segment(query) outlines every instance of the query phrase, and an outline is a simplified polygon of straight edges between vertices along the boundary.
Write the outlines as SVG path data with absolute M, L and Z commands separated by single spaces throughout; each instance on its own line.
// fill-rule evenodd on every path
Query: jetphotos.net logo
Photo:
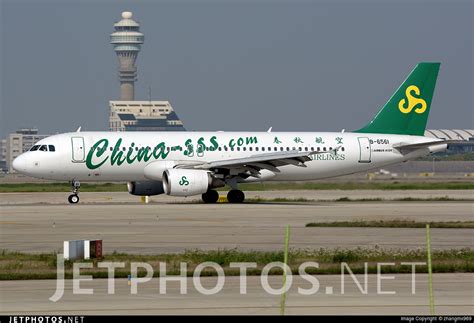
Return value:
M 8 323 L 84 323 L 84 316 L 51 316 L 10 316 Z
M 368 263 L 364 264 L 364 273 L 355 275 L 348 264 L 344 262 L 340 263 L 339 281 L 336 286 L 322 286 L 317 276 L 307 273 L 319 268 L 319 263 L 309 261 L 300 264 L 297 269 L 297 276 L 293 275 L 291 267 L 281 262 L 272 262 L 264 265 L 251 262 L 230 262 L 229 267 L 234 273 L 238 271 L 240 275 L 232 277 L 233 281 L 239 279 L 239 289 L 234 292 L 243 295 L 247 294 L 248 280 L 247 274 L 250 270 L 261 269 L 258 281 L 264 291 L 270 295 L 282 295 L 293 289 L 300 295 L 314 295 L 318 293 L 329 295 L 334 294 L 334 287 L 342 294 L 346 294 L 346 284 L 350 284 L 359 294 L 366 295 L 373 292 L 379 295 L 391 295 L 396 294 L 397 290 L 390 290 L 389 282 L 397 278 L 382 271 L 388 267 L 397 265 L 394 263 L 377 263 L 377 273 L 368 275 Z M 190 275 L 186 262 L 180 262 L 180 275 L 168 275 L 166 262 L 160 262 L 158 269 L 145 262 L 131 262 L 127 268 L 125 262 L 97 262 L 97 267 L 108 271 L 107 293 L 112 296 L 116 291 L 115 272 L 119 269 L 130 269 L 130 276 L 128 280 L 126 289 L 133 295 L 139 293 L 140 286 L 148 284 L 156 288 L 159 294 L 168 294 L 167 284 L 171 282 L 178 283 L 180 294 L 189 294 L 191 283 L 197 292 L 203 295 L 215 295 L 223 291 L 226 286 L 227 277 L 222 266 L 214 262 L 204 262 L 196 265 Z M 94 294 L 94 289 L 81 287 L 81 283 L 84 285 L 93 281 L 93 277 L 83 273 L 94 269 L 94 264 L 90 262 L 75 262 L 73 265 L 72 294 L 77 295 Z M 57 255 L 57 278 L 55 293 L 49 298 L 53 303 L 61 300 L 65 293 L 64 260 L 62 253 Z M 423 262 L 404 262 L 399 264 L 407 267 L 406 273 L 411 269 L 411 294 L 416 294 L 416 267 L 427 265 Z M 271 280 L 272 274 L 276 271 L 285 273 L 285 278 L 276 285 L 275 279 Z M 369 275 L 376 285 L 369 288 Z M 212 279 L 202 276 L 209 276 L 210 271 L 214 272 Z M 125 280 L 121 279 L 118 283 L 123 285 Z M 298 276 L 299 282 L 293 286 Z M 255 279 L 251 280 L 255 285 Z M 230 284 L 230 288 L 236 284 Z M 282 277 L 273 275 L 273 277 Z

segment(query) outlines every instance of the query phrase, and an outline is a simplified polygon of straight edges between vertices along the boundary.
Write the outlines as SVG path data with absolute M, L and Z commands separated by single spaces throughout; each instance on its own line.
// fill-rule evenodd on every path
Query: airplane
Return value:
M 266 132 L 86 132 L 80 131 L 54 135 L 40 140 L 28 151 L 15 158 L 12 165 L 17 172 L 33 177 L 70 182 L 72 191 L 67 200 L 72 204 L 79 203 L 80 181 L 104 182 L 115 181 L 127 182 L 128 192 L 133 195 L 148 196 L 163 194 L 174 196 L 201 196 L 204 203 L 216 203 L 220 196 L 215 189 L 228 185 L 227 201 L 231 203 L 243 203 L 246 195 L 237 187 L 241 183 L 272 181 L 296 181 L 315 180 L 361 172 L 402 162 L 447 149 L 448 140 L 423 137 L 439 70 L 440 63 L 423 62 L 416 65 L 407 78 L 373 119 L 361 129 L 350 132 L 272 132 L 271 128 Z

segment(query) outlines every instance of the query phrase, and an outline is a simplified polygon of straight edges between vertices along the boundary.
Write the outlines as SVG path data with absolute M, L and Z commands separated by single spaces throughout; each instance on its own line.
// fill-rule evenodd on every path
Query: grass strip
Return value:
M 306 224 L 306 227 L 355 227 L 378 228 L 425 228 L 427 223 L 432 228 L 451 228 L 474 229 L 474 221 L 462 221 L 440 222 L 418 222 L 406 220 L 391 220 L 369 221 L 357 220 L 359 221 L 347 221 L 325 222 L 314 222 Z
M 300 250 L 290 250 L 288 257 L 288 263 L 293 274 L 297 274 L 299 265 L 307 261 L 314 261 L 319 263 L 319 268 L 308 269 L 307 272 L 313 274 L 341 274 L 341 262 L 346 262 L 354 273 L 364 273 L 364 265 L 368 262 L 368 273 L 377 273 L 377 262 L 396 262 L 395 266 L 383 266 L 383 272 L 390 273 L 411 273 L 411 266 L 401 265 L 402 262 L 426 262 L 426 254 L 424 249 L 411 250 L 407 249 L 383 249 L 375 247 L 373 248 L 338 249 Z M 202 262 L 210 261 L 221 265 L 226 276 L 239 276 L 239 269 L 229 267 L 230 262 L 257 262 L 257 268 L 248 270 L 248 275 L 259 275 L 266 264 L 276 261 L 283 261 L 284 255 L 283 251 L 240 251 L 236 249 L 224 249 L 212 251 L 189 250 L 182 253 L 172 254 L 144 255 L 117 253 L 106 254 L 100 261 L 125 262 L 125 269 L 118 269 L 115 274 L 115 278 L 126 278 L 130 273 L 130 262 L 145 262 L 150 264 L 154 269 L 155 276 L 159 276 L 159 263 L 164 261 L 167 265 L 167 275 L 179 275 L 180 263 L 184 261 L 187 265 L 188 276 L 192 276 L 195 267 Z M 13 252 L 4 250 L 0 255 L 0 280 L 52 279 L 56 278 L 56 253 L 32 254 Z M 433 273 L 474 272 L 474 251 L 470 249 L 457 249 L 453 250 L 436 250 L 432 252 Z M 93 262 L 93 268 L 81 270 L 81 274 L 91 275 L 95 278 L 107 278 L 107 268 L 97 268 L 97 260 L 79 261 L 82 262 Z M 74 261 L 65 261 L 65 278 L 71 279 Z M 204 270 L 202 276 L 215 276 L 216 272 L 212 270 Z M 427 266 L 417 266 L 416 272 L 427 273 Z M 282 275 L 281 270 L 273 270 L 269 274 Z

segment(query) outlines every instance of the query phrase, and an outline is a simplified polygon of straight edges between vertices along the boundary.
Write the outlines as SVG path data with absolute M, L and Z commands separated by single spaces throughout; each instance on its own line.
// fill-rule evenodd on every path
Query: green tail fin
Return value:
M 369 124 L 354 132 L 363 133 L 374 133 L 395 134 L 418 135 L 423 136 L 425 130 L 438 73 L 440 65 L 440 63 L 419 63 L 393 95 Z

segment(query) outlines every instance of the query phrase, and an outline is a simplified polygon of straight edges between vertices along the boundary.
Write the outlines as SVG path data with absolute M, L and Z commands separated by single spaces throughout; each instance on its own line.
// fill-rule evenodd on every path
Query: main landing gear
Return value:
M 71 185 L 72 189 L 72 193 L 68 198 L 69 203 L 74 204 L 78 203 L 79 201 L 79 197 L 78 195 L 80 187 L 80 182 L 75 180 L 72 180 Z
M 227 199 L 229 203 L 241 203 L 243 202 L 245 198 L 245 194 L 240 190 L 236 189 L 233 189 L 229 191 L 227 195 Z
M 233 189 L 229 191 L 227 195 L 227 199 L 229 203 L 241 203 L 244 201 L 245 197 L 244 193 L 240 190 L 236 189 Z M 204 203 L 215 203 L 218 201 L 219 197 L 219 193 L 215 190 L 208 190 L 206 193 L 202 194 L 202 199 Z
M 206 193 L 202 194 L 202 199 L 204 203 L 215 203 L 218 201 L 219 197 L 219 193 L 215 190 L 208 190 Z

